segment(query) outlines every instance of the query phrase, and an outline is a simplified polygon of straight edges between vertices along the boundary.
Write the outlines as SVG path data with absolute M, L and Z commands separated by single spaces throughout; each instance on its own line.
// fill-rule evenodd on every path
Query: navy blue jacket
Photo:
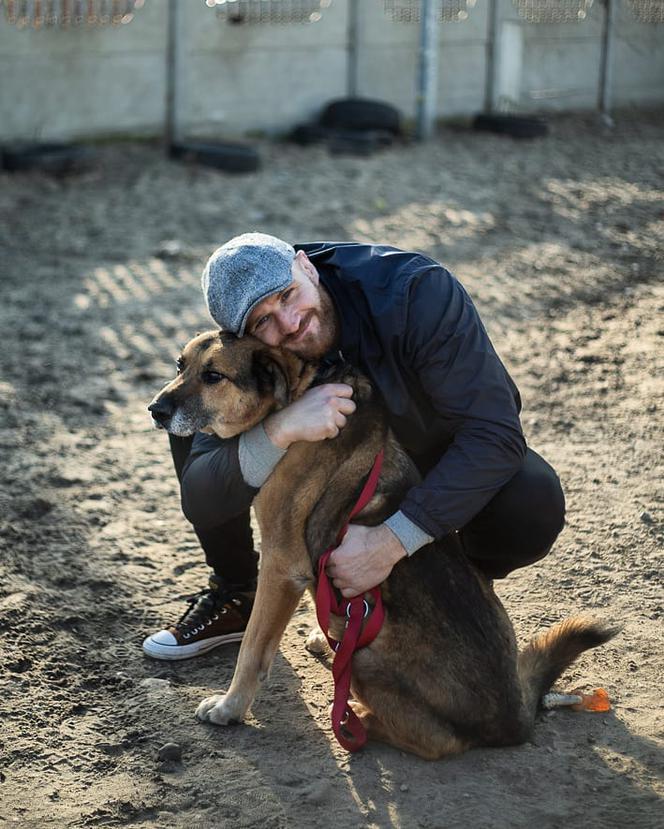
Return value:
M 425 475 L 422 484 L 410 491 L 401 507 L 406 517 L 437 539 L 467 524 L 520 469 L 527 450 L 519 419 L 520 394 L 496 353 L 474 305 L 464 288 L 445 268 L 424 255 L 388 247 L 349 243 L 309 243 L 294 246 L 305 251 L 316 267 L 337 308 L 341 329 L 340 349 L 347 360 L 368 375 L 383 396 L 395 434 Z

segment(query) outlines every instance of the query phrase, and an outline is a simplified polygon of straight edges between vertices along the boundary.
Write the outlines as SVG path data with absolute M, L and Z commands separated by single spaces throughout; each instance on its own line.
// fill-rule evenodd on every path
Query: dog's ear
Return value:
M 230 345 L 237 341 L 240 338 L 232 332 L 221 329 L 216 332 L 223 346 L 224 345 Z
M 263 394 L 272 394 L 279 408 L 285 407 L 290 401 L 290 392 L 288 378 L 286 370 L 276 355 L 266 349 L 255 352 L 253 359 L 253 370 L 257 381 L 259 392 Z

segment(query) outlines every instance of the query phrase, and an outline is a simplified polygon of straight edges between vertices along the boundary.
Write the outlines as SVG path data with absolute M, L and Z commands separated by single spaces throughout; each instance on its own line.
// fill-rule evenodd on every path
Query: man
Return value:
M 251 334 L 268 345 L 284 347 L 307 359 L 321 361 L 347 360 L 368 375 L 384 398 L 393 430 L 422 473 L 424 481 L 408 493 L 399 510 L 378 527 L 350 526 L 343 542 L 331 556 L 328 571 L 336 587 L 349 599 L 385 580 L 398 560 L 437 538 L 456 532 L 465 553 L 489 578 L 499 578 L 546 555 L 564 523 L 564 497 L 554 470 L 525 444 L 519 420 L 520 393 L 495 352 L 472 301 L 457 280 L 440 265 L 426 256 L 389 247 L 348 243 L 291 245 L 274 237 L 252 232 L 235 238 L 216 250 L 206 265 L 202 282 L 208 309 L 218 325 L 239 335 Z M 355 408 L 349 385 L 325 384 L 308 390 L 303 397 L 243 435 L 225 440 L 200 433 L 191 438 L 170 437 L 176 470 L 180 479 L 183 511 L 194 526 L 213 572 L 208 588 L 195 596 L 177 624 L 149 636 L 142 645 L 146 654 L 159 659 L 186 659 L 243 636 L 254 598 L 257 561 L 249 521 L 250 502 L 292 442 L 335 438 Z

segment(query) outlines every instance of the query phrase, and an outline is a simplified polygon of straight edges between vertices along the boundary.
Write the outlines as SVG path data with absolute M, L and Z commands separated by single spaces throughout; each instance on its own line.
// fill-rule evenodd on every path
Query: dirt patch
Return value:
M 369 159 L 332 158 L 321 149 L 263 145 L 264 169 L 241 178 L 167 161 L 155 146 L 106 146 L 94 171 L 61 180 L 31 173 L 0 177 L 0 241 L 4 252 L 0 318 L 3 334 L 0 404 L 2 580 L 0 590 L 2 748 L 0 822 L 9 826 L 304 827 L 333 820 L 342 827 L 654 827 L 661 824 L 663 755 L 661 704 L 664 595 L 661 578 L 662 312 L 664 121 L 659 115 L 633 113 L 608 132 L 589 119 L 560 118 L 547 139 L 521 143 L 495 136 L 446 130 L 429 146 L 390 149 Z M 326 716 L 331 693 L 329 673 L 302 648 L 313 614 L 303 603 L 288 630 L 271 676 L 245 725 L 223 730 L 198 724 L 192 716 L 197 702 L 213 688 L 228 687 L 238 646 L 173 666 L 142 657 L 141 638 L 181 613 L 181 596 L 204 587 L 205 569 L 194 534 L 182 517 L 165 435 L 153 432 L 144 406 L 173 371 L 172 359 L 189 336 L 208 325 L 197 282 L 207 254 L 224 239 L 253 228 L 294 240 L 349 239 L 383 241 L 428 252 L 452 269 L 469 289 L 524 398 L 523 421 L 529 442 L 557 467 L 568 495 L 568 523 L 550 557 L 498 584 L 521 640 L 571 613 L 583 610 L 625 625 L 618 639 L 581 659 L 560 682 L 561 688 L 605 686 L 616 706 L 609 715 L 557 713 L 540 717 L 532 742 L 518 748 L 479 750 L 445 762 L 428 763 L 376 744 L 350 758 L 333 741 Z M 171 741 L 182 748 L 161 755 L 158 750 Z

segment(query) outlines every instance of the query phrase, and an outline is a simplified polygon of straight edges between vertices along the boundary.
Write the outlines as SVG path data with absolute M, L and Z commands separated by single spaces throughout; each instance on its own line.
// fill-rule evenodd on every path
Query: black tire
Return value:
M 76 144 L 54 143 L 21 143 L 12 145 L 6 145 L 2 147 L 1 155 L 2 167 L 6 170 L 13 172 L 35 170 L 55 174 L 67 173 L 83 169 L 89 166 L 96 156 L 92 148 Z
M 378 130 L 368 131 L 330 131 L 326 144 L 330 153 L 334 155 L 344 155 L 367 156 L 394 143 L 394 137 L 392 133 Z
M 305 123 L 295 127 L 288 136 L 289 140 L 302 146 L 308 146 L 325 140 L 329 135 L 329 130 L 316 123 Z
M 333 101 L 326 106 L 321 114 L 319 121 L 321 125 L 332 129 L 354 131 L 377 130 L 400 136 L 402 130 L 400 113 L 395 107 L 379 101 L 359 98 L 346 98 Z
M 260 168 L 261 164 L 260 155 L 256 149 L 246 144 L 231 142 L 216 142 L 212 143 L 190 142 L 178 142 L 170 146 L 170 156 L 183 161 L 201 164 L 232 173 L 239 173 L 252 172 Z
M 521 116 L 506 114 L 481 114 L 476 116 L 473 122 L 473 129 L 480 131 L 487 131 L 510 136 L 516 138 L 531 138 L 542 137 L 548 134 L 549 130 L 548 124 L 542 118 Z

